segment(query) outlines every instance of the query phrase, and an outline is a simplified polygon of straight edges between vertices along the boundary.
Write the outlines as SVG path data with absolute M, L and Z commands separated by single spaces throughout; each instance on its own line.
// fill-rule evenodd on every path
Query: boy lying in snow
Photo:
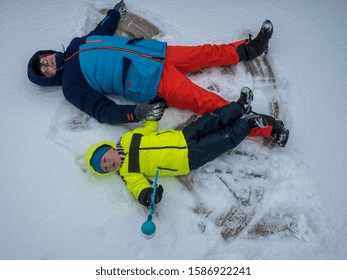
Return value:
M 161 176 L 175 176 L 188 174 L 192 170 L 196 169 L 227 151 L 234 148 L 250 134 L 251 129 L 258 128 L 267 129 L 273 141 L 281 147 L 286 145 L 290 132 L 284 127 L 283 122 L 267 115 L 258 114 L 251 111 L 251 103 L 253 99 L 253 92 L 247 87 L 243 87 L 238 102 L 233 102 L 204 115 L 181 130 L 165 130 L 157 131 L 158 121 L 145 120 L 143 127 L 138 128 L 124 134 L 117 144 L 110 142 L 102 142 L 95 144 L 89 148 L 86 154 L 86 164 L 89 170 L 98 175 L 106 175 L 118 172 L 126 183 L 129 190 L 142 205 L 149 207 L 152 193 L 151 184 L 145 176 L 154 176 L 158 168 Z M 160 203 L 164 189 L 159 185 L 155 199 L 155 203 Z

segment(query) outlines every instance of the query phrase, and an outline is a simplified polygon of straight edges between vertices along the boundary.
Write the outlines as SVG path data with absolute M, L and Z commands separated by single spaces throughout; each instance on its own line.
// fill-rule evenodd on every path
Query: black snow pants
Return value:
M 207 113 L 190 124 L 182 130 L 188 145 L 188 153 L 190 170 L 194 170 L 211 161 L 227 151 L 234 148 L 247 137 L 251 130 L 247 120 L 239 118 L 243 115 L 242 110 L 242 106 L 235 102 L 229 104 L 217 109 L 211 113 Z

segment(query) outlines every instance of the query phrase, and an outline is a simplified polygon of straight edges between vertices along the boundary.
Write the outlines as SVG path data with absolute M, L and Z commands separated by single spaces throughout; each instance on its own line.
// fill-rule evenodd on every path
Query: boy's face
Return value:
M 101 159 L 100 164 L 101 169 L 106 172 L 111 172 L 116 170 L 120 167 L 121 163 L 121 160 L 119 155 L 117 151 L 113 149 L 110 149 L 105 153 Z

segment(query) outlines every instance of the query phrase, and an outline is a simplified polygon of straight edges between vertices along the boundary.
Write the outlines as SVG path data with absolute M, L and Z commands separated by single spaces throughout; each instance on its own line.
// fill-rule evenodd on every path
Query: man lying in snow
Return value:
M 156 40 L 132 39 L 124 37 L 113 36 L 122 14 L 126 13 L 126 6 L 122 0 L 112 9 L 108 11 L 106 17 L 86 36 L 74 38 L 64 53 L 51 50 L 40 50 L 33 55 L 28 64 L 28 77 L 31 82 L 43 86 L 57 86 L 61 85 L 65 98 L 75 106 L 97 120 L 104 123 L 115 124 L 134 122 L 147 119 L 156 120 L 160 119 L 167 105 L 193 111 L 198 114 L 204 114 L 231 103 L 220 96 L 198 86 L 184 75 L 207 67 L 236 64 L 241 61 L 253 59 L 267 51 L 269 41 L 273 32 L 272 21 L 266 20 L 263 24 L 260 31 L 256 37 L 227 44 L 215 45 L 207 44 L 199 46 L 167 46 L 167 43 Z M 138 103 L 138 105 L 123 105 L 117 104 L 107 96 L 118 95 Z M 254 136 L 258 135 L 270 138 L 270 134 L 261 128 L 252 131 L 250 135 Z

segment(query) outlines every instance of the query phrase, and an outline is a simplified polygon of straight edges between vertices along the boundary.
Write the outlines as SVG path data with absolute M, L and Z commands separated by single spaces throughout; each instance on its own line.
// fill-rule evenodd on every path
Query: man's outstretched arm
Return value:
M 103 20 L 97 25 L 95 29 L 88 34 L 88 36 L 91 35 L 105 35 L 112 36 L 117 28 L 119 22 L 122 15 L 126 13 L 127 9 L 125 4 L 122 0 L 113 7 L 115 8 L 108 10 L 107 14 Z

